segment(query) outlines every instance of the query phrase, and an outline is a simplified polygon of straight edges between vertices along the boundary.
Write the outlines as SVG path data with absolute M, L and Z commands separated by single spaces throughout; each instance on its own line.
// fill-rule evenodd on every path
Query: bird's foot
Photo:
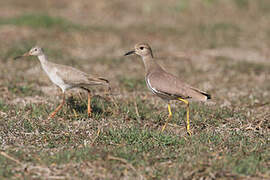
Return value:
M 89 112 L 88 113 L 88 114 L 89 119 L 92 115 L 91 111 Z
M 161 132 L 163 132 L 165 130 L 166 126 L 166 123 L 162 128 Z
M 187 134 L 190 136 L 192 136 L 192 134 L 193 134 L 191 130 L 187 130 Z
M 54 117 L 56 114 L 56 112 L 51 113 L 48 117 L 47 120 L 49 120 L 53 118 L 54 118 Z
M 170 120 L 172 116 L 171 113 L 168 115 L 168 117 L 163 127 L 162 128 L 161 132 L 163 132 L 167 126 L 169 122 L 169 120 Z
M 78 117 L 78 115 L 75 109 L 73 109 L 74 116 L 77 117 Z

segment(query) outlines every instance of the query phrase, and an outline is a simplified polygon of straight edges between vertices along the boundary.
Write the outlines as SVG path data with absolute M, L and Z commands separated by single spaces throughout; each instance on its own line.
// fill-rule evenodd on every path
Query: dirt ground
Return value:
M 248 0 L 170 0 L 166 1 L 158 0 L 142 1 L 111 0 L 87 1 L 46 0 L 25 1 L 9 0 L 0 2 L 0 163 L 0 179 L 270 179 L 270 16 L 270 0 Z M 187 135 L 185 125 L 185 106 L 180 102 L 172 102 L 173 117 L 165 131 L 160 132 L 168 114 L 165 102 L 151 94 L 144 81 L 144 67 L 140 58 L 136 56 L 123 57 L 137 42 L 146 42 L 151 45 L 156 60 L 168 71 L 190 84 L 211 94 L 214 102 L 207 104 L 192 102 L 190 112 L 192 136 Z M 76 89 L 67 92 L 67 103 L 54 119 L 47 120 L 48 115 L 57 107 L 61 100 L 61 91 L 48 78 L 42 70 L 37 57 L 30 57 L 14 60 L 13 58 L 24 53 L 35 45 L 42 46 L 50 61 L 61 64 L 69 65 L 91 74 L 96 74 L 107 78 L 111 81 L 112 95 L 107 94 L 105 88 L 93 88 L 92 109 L 93 117 L 87 118 L 87 94 L 83 91 Z

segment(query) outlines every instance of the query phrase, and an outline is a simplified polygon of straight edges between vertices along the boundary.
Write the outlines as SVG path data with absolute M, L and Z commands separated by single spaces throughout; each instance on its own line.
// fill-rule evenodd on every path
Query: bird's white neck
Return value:
M 46 62 L 47 62 L 47 58 L 45 54 L 41 54 L 43 55 L 39 55 L 38 58 L 41 63 L 42 64 Z
M 48 63 L 47 58 L 45 54 L 42 54 L 38 56 L 38 58 L 41 64 L 42 69 L 46 71 L 47 73 L 47 65 Z

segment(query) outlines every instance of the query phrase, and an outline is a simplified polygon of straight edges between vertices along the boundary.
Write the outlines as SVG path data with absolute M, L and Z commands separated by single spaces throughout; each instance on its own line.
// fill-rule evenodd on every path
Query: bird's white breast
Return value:
M 61 88 L 63 92 L 68 89 L 72 87 L 71 86 L 65 83 L 61 77 L 57 74 L 58 70 L 57 68 L 47 69 L 49 68 L 43 67 L 44 70 L 49 77 L 52 82 Z
M 171 97 L 167 94 L 163 93 L 160 91 L 159 91 L 151 85 L 149 78 L 144 79 L 146 80 L 147 87 L 151 90 L 151 92 L 164 100 L 170 100 L 175 98 Z
M 145 78 L 148 89 L 151 90 L 152 93 L 157 94 L 158 93 L 156 89 L 152 87 L 150 82 L 149 79 L 150 78 Z

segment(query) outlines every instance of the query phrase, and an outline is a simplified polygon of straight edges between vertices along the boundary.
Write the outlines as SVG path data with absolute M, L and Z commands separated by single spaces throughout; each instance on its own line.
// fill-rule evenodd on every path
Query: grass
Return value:
M 8 90 L 12 93 L 17 95 L 18 96 L 22 97 L 26 96 L 30 96 L 41 95 L 42 93 L 42 92 L 35 89 L 36 88 L 30 85 L 29 86 L 25 85 L 27 86 L 22 85 L 24 86 L 18 86 L 15 84 L 9 84 L 8 86 Z
M 246 62 L 240 62 L 236 63 L 232 65 L 231 65 L 230 69 L 234 69 L 238 71 L 240 73 L 253 74 L 258 75 L 270 73 L 270 66 L 268 65 L 264 65 L 256 63 Z
M 215 47 L 220 46 L 227 45 L 237 47 L 238 45 L 238 38 L 241 31 L 241 30 L 238 25 L 230 23 L 222 22 L 218 22 L 220 23 L 201 24 L 195 29 L 199 31 L 200 36 L 205 37 L 209 37 L 210 39 L 209 38 L 210 43 L 209 48 L 217 48 Z
M 62 18 L 58 17 L 53 17 L 48 15 L 40 14 L 26 14 L 16 17 L 12 18 L 0 19 L 0 25 L 5 25 L 7 24 L 19 26 L 25 26 L 33 28 L 42 28 L 49 29 L 56 28 L 62 30 L 60 31 L 64 31 L 80 29 L 80 26 L 72 23 Z
M 4 51 L 4 52 L 1 53 L 1 56 L 4 62 L 6 62 L 10 59 L 8 58 L 12 59 L 18 56 L 23 54 L 29 50 L 33 45 L 35 43 L 31 42 L 18 42 L 17 45 L 14 46 L 8 49 L 5 50 L 7 51 L 1 50 Z
M 26 148 L 18 147 L 16 151 L 9 148 L 5 150 L 8 154 L 29 166 L 33 163 L 49 167 L 57 166 L 62 167 L 67 167 L 73 164 L 81 164 L 97 162 L 105 165 L 109 174 L 118 177 L 117 173 L 124 170 L 130 173 L 132 177 L 140 177 L 132 170 L 146 167 L 154 167 L 154 169 L 140 171 L 144 176 L 154 178 L 161 178 L 168 175 L 173 176 L 179 175 L 177 166 L 188 165 L 179 172 L 183 173 L 191 166 L 196 173 L 196 177 L 209 177 L 213 174 L 224 173 L 231 172 L 230 176 L 237 177 L 238 174 L 244 176 L 252 176 L 257 173 L 267 173 L 268 170 L 265 165 L 269 156 L 267 149 L 268 142 L 263 137 L 255 132 L 236 131 L 240 124 L 245 126 L 247 117 L 242 112 L 233 110 L 229 108 L 219 108 L 215 109 L 202 106 L 198 104 L 192 104 L 191 108 L 192 128 L 197 131 L 192 137 L 182 136 L 174 132 L 175 127 L 168 127 L 165 133 L 161 133 L 160 128 L 142 127 L 144 123 L 152 123 L 161 127 L 165 121 L 166 116 L 160 117 L 160 123 L 155 122 L 160 114 L 153 113 L 154 108 L 141 99 L 136 99 L 137 106 L 141 121 L 136 121 L 138 118 L 133 102 L 115 101 L 121 105 L 118 113 L 107 113 L 108 109 L 116 110 L 112 103 L 94 96 L 92 103 L 94 118 L 106 122 L 109 117 L 111 125 L 102 125 L 100 133 L 97 137 L 97 122 L 93 122 L 85 116 L 86 104 L 75 97 L 69 98 L 68 106 L 56 116 L 57 121 L 53 120 L 44 122 L 46 117 L 51 110 L 48 106 L 36 105 L 29 105 L 25 107 L 17 107 L 1 103 L 1 112 L 17 112 L 15 116 L 7 121 L 9 125 L 4 132 L 9 135 L 16 131 L 18 137 L 29 134 L 27 139 L 20 140 Z M 1 167 L 1 177 L 9 177 L 18 174 L 12 170 L 17 165 L 9 159 L 1 157 L 5 163 Z M 175 123 L 180 127 L 184 128 L 184 124 L 178 120 L 185 118 L 184 108 L 173 108 L 174 116 L 171 123 Z M 171 168 L 165 169 L 156 164 L 172 163 Z M 79 117 L 75 117 L 72 112 L 73 107 L 79 113 Z M 88 176 L 79 170 L 82 177 L 87 178 Z M 239 119 L 235 122 L 229 122 L 231 119 Z M 127 163 L 133 168 L 126 168 Z M 162 114 L 167 113 L 165 107 Z M 66 121 L 60 121 L 63 116 Z M 17 117 L 24 117 L 18 121 Z M 98 112 L 100 107 L 103 113 Z M 117 170 L 116 166 L 123 167 Z M 26 156 L 30 152 L 31 156 Z M 34 170 L 30 172 L 35 174 Z
M 140 1 L 136 3 L 119 2 L 113 5 L 102 1 L 81 3 L 51 2 L 41 7 L 38 0 L 34 5 L 26 2 L 22 4 L 14 1 L 4 2 L 0 5 L 0 34 L 0 57 L 0 179 L 177 179 L 270 179 L 269 128 L 269 62 L 257 61 L 255 56 L 253 62 L 242 59 L 231 58 L 231 54 L 222 53 L 222 57 L 205 55 L 203 50 L 230 48 L 234 50 L 251 50 L 268 57 L 265 49 L 269 43 L 269 27 L 264 24 L 269 14 L 267 0 L 254 1 L 236 0 L 227 1 L 219 0 L 205 0 L 196 2 L 186 1 L 173 1 L 169 4 L 159 0 L 146 3 Z M 160 132 L 168 115 L 166 102 L 151 95 L 145 84 L 143 66 L 137 57 L 124 58 L 122 55 L 139 41 L 145 41 L 152 45 L 154 56 L 163 59 L 157 61 L 163 63 L 165 69 L 174 71 L 186 82 L 210 93 L 213 97 L 214 105 L 207 105 L 195 102 L 190 103 L 190 113 L 192 136 L 187 135 L 185 126 L 186 114 L 185 104 L 178 102 L 171 102 L 173 115 L 165 131 Z M 108 78 L 112 84 L 112 95 L 107 95 L 102 88 L 92 90 L 93 96 L 91 100 L 92 117 L 87 117 L 87 93 L 72 91 L 67 92 L 65 107 L 52 119 L 47 121 L 48 116 L 59 104 L 61 98 L 47 77 L 38 70 L 39 65 L 36 58 L 28 58 L 15 61 L 10 59 L 25 52 L 37 44 L 42 45 L 51 61 L 72 66 L 92 74 L 98 74 Z M 187 57 L 178 56 L 182 52 L 187 52 Z M 12 11 L 6 12 L 11 6 L 16 14 Z
M 257 172 L 268 172 L 264 165 L 266 163 L 265 159 L 267 155 L 267 144 L 262 142 L 256 142 L 252 139 L 247 138 L 244 134 L 233 131 L 229 131 L 226 135 L 214 132 L 202 132 L 198 135 L 190 138 L 178 137 L 172 134 L 161 133 L 158 131 L 151 131 L 134 126 L 130 128 L 117 129 L 107 128 L 101 133 L 95 143 L 94 147 L 90 146 L 80 147 L 82 148 L 71 149 L 72 145 L 68 142 L 73 140 L 67 135 L 60 135 L 56 136 L 50 135 L 45 136 L 48 146 L 44 146 L 43 148 L 55 149 L 64 145 L 67 147 L 63 150 L 52 152 L 49 151 L 31 152 L 35 154 L 30 158 L 26 156 L 24 150 L 16 152 L 9 151 L 13 156 L 22 161 L 26 161 L 35 162 L 41 164 L 45 163 L 47 166 L 75 163 L 83 163 L 96 161 L 103 162 L 108 161 L 108 156 L 116 157 L 124 159 L 134 167 L 139 168 L 145 166 L 151 166 L 160 163 L 173 162 L 173 167 L 163 172 L 157 173 L 153 176 L 156 178 L 164 176 L 164 173 L 176 173 L 176 171 L 169 172 L 175 168 L 177 164 L 190 163 L 194 164 L 195 170 L 198 168 L 196 164 L 208 164 L 209 166 L 205 176 L 209 176 L 208 172 L 225 171 L 231 171 L 236 174 L 248 175 L 252 175 Z M 113 166 L 120 163 L 115 161 L 112 165 Z M 9 167 L 5 166 L 6 172 L 8 172 Z M 216 151 L 221 152 L 215 155 Z M 210 161 L 206 159 L 212 157 Z M 37 159 L 32 157 L 40 157 Z M 226 149 L 223 151 L 220 149 Z
M 144 79 L 129 78 L 125 77 L 121 77 L 119 78 L 120 82 L 121 86 L 122 86 L 128 91 L 145 90 L 146 88 L 145 82 Z
M 18 63 L 22 61 L 27 61 L 27 59 L 32 59 L 30 60 L 37 59 L 36 57 L 28 57 L 15 60 L 13 59 L 16 57 L 23 54 L 28 51 L 33 47 L 37 45 L 40 46 L 37 42 L 33 40 L 28 40 L 30 41 L 19 41 L 12 45 L 13 46 L 7 49 L 3 49 L 1 50 L 2 52 L 0 56 L 3 62 L 14 61 L 12 62 Z M 42 47 L 44 51 L 49 57 L 53 57 L 57 60 L 63 58 L 63 54 L 61 50 L 62 49 L 54 49 L 46 47 L 44 48 Z M 73 60 L 69 58 L 65 58 L 67 61 L 68 59 L 71 64 Z

